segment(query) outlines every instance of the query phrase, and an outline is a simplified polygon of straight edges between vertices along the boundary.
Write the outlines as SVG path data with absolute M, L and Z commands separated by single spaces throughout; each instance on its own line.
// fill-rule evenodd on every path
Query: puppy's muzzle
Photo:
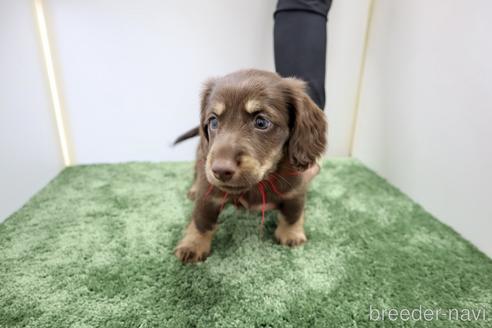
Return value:
M 212 171 L 214 176 L 219 180 L 223 182 L 226 182 L 232 179 L 232 178 L 236 173 L 238 169 L 236 162 L 232 160 L 228 159 L 217 159 L 213 161 L 211 168 Z

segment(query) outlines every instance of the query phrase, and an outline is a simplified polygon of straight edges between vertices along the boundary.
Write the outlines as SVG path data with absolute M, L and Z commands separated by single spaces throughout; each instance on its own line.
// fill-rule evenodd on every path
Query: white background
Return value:
M 59 70 L 62 83 L 72 147 L 76 163 L 113 162 L 136 160 L 192 160 L 195 154 L 196 139 L 174 148 L 168 147 L 177 136 L 198 124 L 199 96 L 202 83 L 207 78 L 250 67 L 274 70 L 273 53 L 273 14 L 277 0 L 259 0 L 169 1 L 153 0 L 131 1 L 109 0 L 46 0 L 46 8 L 51 26 L 54 52 L 58 57 Z M 332 126 L 330 154 L 347 155 L 362 51 L 364 32 L 369 0 L 345 0 L 335 1 L 330 17 L 329 28 L 327 90 L 327 112 Z
M 449 224 L 488 253 L 492 254 L 492 41 L 492 2 L 488 0 L 447 1 L 433 0 L 378 0 L 375 5 L 371 29 L 356 138 L 355 155 L 443 221 Z
M 0 222 L 17 209 L 31 196 L 41 188 L 61 170 L 63 166 L 51 106 L 46 75 L 44 70 L 42 54 L 36 28 L 32 4 L 28 1 L 8 1 L 0 0 Z

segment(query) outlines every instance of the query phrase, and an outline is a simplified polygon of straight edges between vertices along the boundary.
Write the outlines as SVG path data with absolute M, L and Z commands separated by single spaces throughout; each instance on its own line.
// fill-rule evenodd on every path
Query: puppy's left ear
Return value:
M 207 122 L 205 121 L 206 117 L 205 116 L 206 110 L 209 104 L 209 99 L 212 93 L 215 83 L 216 79 L 211 78 L 204 82 L 200 98 L 200 130 L 199 128 L 200 136 L 203 137 L 208 142 L 209 139 L 208 132 Z
M 327 122 L 324 112 L 313 102 L 306 92 L 306 82 L 295 78 L 284 78 L 281 82 L 283 86 L 282 89 L 289 109 L 290 121 L 289 123 L 291 130 L 287 147 L 289 159 L 292 165 L 299 170 L 304 170 L 314 164 L 319 157 L 321 157 L 325 150 L 327 141 L 326 142 Z

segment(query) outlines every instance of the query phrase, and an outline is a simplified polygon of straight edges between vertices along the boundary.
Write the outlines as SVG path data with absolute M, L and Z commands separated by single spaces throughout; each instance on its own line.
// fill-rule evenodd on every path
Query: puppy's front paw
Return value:
M 307 240 L 306 236 L 305 236 L 303 224 L 304 224 L 304 219 L 303 214 L 297 221 L 291 224 L 287 222 L 283 216 L 280 216 L 277 225 L 275 232 L 275 236 L 278 242 L 283 245 L 291 246 L 297 246 L 302 244 L 306 242 Z
M 190 263 L 194 262 L 203 261 L 207 258 L 210 253 L 213 230 L 203 233 L 197 230 L 195 224 L 192 222 L 187 228 L 184 238 L 180 242 L 177 246 L 175 250 L 175 254 L 182 262 L 186 263 Z
M 192 263 L 196 262 L 203 261 L 207 258 L 210 252 L 210 249 L 206 249 L 196 244 L 179 243 L 181 244 L 175 249 L 175 254 L 178 258 L 178 259 L 184 263 Z
M 306 242 L 308 240 L 307 239 L 304 232 L 302 231 L 298 231 L 286 230 L 281 228 L 277 228 L 275 232 L 275 236 L 277 240 L 280 244 L 285 245 L 292 247 L 294 246 L 298 246 Z

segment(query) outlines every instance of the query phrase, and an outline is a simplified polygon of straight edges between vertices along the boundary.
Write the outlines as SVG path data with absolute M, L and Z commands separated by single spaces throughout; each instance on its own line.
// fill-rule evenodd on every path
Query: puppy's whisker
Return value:
M 257 183 L 255 182 L 257 181 L 255 181 L 248 176 L 243 176 L 245 177 L 242 177 L 241 181 L 246 185 L 251 186 Z
M 291 184 L 286 178 L 279 174 L 274 172 L 272 172 L 272 175 L 276 177 L 277 178 L 281 179 L 289 188 L 292 188 L 292 185 Z
M 302 175 L 302 172 L 294 168 L 290 165 L 283 165 L 281 169 L 285 171 L 285 175 L 290 176 L 297 176 Z
M 282 196 L 282 194 L 277 188 L 277 187 L 274 182 L 271 178 L 275 177 L 272 175 L 265 181 L 267 181 L 271 191 L 279 196 Z

